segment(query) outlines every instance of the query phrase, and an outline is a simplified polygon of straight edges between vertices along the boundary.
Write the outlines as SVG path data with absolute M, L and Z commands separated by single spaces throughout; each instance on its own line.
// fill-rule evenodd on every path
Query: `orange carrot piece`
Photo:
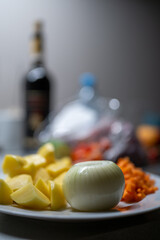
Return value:
M 142 199 L 146 197 L 146 195 L 153 193 L 159 189 L 155 186 L 155 181 L 151 179 L 150 180 L 150 175 L 145 173 L 142 169 L 137 167 L 132 163 L 128 157 L 124 157 L 126 158 L 120 158 L 117 163 L 117 164 L 121 169 L 124 175 L 125 181 L 125 189 L 121 200 L 126 202 L 128 203 L 141 201 Z

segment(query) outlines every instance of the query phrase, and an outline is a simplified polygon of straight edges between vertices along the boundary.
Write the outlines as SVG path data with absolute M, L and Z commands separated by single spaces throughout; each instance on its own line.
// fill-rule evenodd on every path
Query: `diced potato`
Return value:
M 51 210 L 57 210 L 61 208 L 64 208 L 66 206 L 66 202 L 63 191 L 61 185 L 53 181 L 49 181 L 49 188 L 51 199 Z
M 51 180 L 51 177 L 48 172 L 45 168 L 41 168 L 39 169 L 38 169 L 34 177 L 34 182 L 35 184 L 38 180 L 39 179 L 41 178 L 42 179 L 46 182 L 49 180 Z
M 38 153 L 38 154 L 42 156 L 46 159 L 48 165 L 49 164 L 55 162 L 55 152 L 53 144 L 49 143 L 44 144 L 43 146 L 39 148 Z
M 26 164 L 25 164 L 21 171 L 21 174 L 25 173 L 23 174 L 29 174 L 33 177 L 35 175 L 36 169 L 35 165 L 32 163 L 28 163 Z
M 72 165 L 72 161 L 70 157 L 64 157 L 58 160 L 57 161 L 57 162 L 61 162 L 62 164 L 62 161 L 65 165 L 66 163 L 66 165 L 69 169 Z
M 16 202 L 18 204 L 24 207 L 26 207 L 32 209 L 45 209 L 50 204 L 50 200 L 41 192 L 31 183 L 28 183 L 28 184 L 16 191 L 11 194 L 11 196 L 12 200 Z
M 7 182 L 10 188 L 14 191 L 15 191 L 24 186 L 28 184 L 28 183 L 32 183 L 33 181 L 32 182 L 32 177 L 30 175 L 26 174 L 21 174 L 19 175 L 18 175 L 14 177 L 7 180 Z
M 2 179 L 0 179 L 0 204 L 4 204 L 9 205 L 7 204 L 12 204 L 12 202 L 13 202 L 11 197 L 10 196 L 10 195 L 12 192 L 11 188 L 10 188 L 6 182 Z
M 7 183 L 11 178 L 12 177 L 8 176 L 5 178 L 5 182 Z
M 66 173 L 72 165 L 72 161 L 69 157 L 65 157 L 61 159 L 55 160 L 54 155 L 54 148 L 52 144 L 46 144 L 38 150 L 37 154 L 33 154 L 23 157 L 15 155 L 6 155 L 3 162 L 2 167 L 4 173 L 8 175 L 5 181 L 1 179 L 0 182 L 0 204 L 11 204 L 13 201 L 20 205 L 20 206 L 32 209 L 44 209 L 50 205 L 52 210 L 57 210 L 66 206 L 66 202 L 63 191 L 62 186 L 63 180 Z M 35 186 L 32 184 L 34 180 Z
M 49 198 L 50 198 L 49 190 L 49 186 L 47 184 L 44 180 L 40 178 L 36 183 L 35 186 L 36 188 Z
M 46 164 L 46 159 L 40 155 L 38 154 L 32 154 L 30 155 L 24 157 L 24 158 L 28 164 L 33 164 L 35 167 L 37 169 L 41 167 L 44 167 Z
M 69 170 L 69 169 L 71 166 L 71 159 L 68 157 L 67 157 L 63 158 L 63 159 L 56 162 L 57 163 L 49 164 L 46 168 L 46 169 L 50 175 L 54 178 L 56 177 L 63 172 Z
M 54 181 L 55 182 L 61 185 L 62 187 L 63 181 L 63 180 L 67 172 L 66 170 L 65 172 L 64 172 L 59 175 L 57 175 L 59 176 L 55 178 Z
M 26 163 L 25 159 L 22 157 L 14 155 L 6 155 L 3 162 L 2 167 L 2 169 L 4 173 L 9 175 L 10 176 L 14 176 L 21 173 L 22 168 L 23 168 Z
M 9 175 L 9 177 L 13 177 L 19 174 L 29 174 L 33 176 L 36 170 L 35 165 L 34 167 L 33 163 L 27 163 L 27 162 L 23 157 L 15 155 L 6 155 L 3 162 L 2 167 L 3 172 Z

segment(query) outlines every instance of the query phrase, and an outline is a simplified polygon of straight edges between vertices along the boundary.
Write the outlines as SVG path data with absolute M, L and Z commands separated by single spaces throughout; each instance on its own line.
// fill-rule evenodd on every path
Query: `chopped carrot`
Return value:
M 126 158 L 122 158 L 118 159 L 117 165 L 120 167 L 124 175 L 125 181 L 125 187 L 123 195 L 121 200 L 126 202 L 128 203 L 141 201 L 142 199 L 146 197 L 146 195 L 153 193 L 159 189 L 155 186 L 155 181 L 151 179 L 150 180 L 150 175 L 145 173 L 142 169 L 137 167 L 132 163 L 128 157 L 124 157 Z

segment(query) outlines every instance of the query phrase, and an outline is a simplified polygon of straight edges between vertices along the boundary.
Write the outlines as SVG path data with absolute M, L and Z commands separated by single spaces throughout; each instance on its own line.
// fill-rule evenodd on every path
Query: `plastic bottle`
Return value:
M 93 74 L 89 73 L 85 73 L 80 76 L 80 89 L 76 97 L 71 101 L 64 105 L 60 112 L 52 119 L 46 129 L 39 134 L 40 141 L 45 141 L 53 139 L 60 139 L 69 142 L 80 141 L 89 138 L 89 136 L 97 134 L 104 128 L 108 125 L 112 117 L 115 110 L 111 109 L 109 105 L 110 101 L 109 101 L 104 97 L 100 96 L 97 89 L 96 78 Z M 112 106 L 114 106 L 114 102 L 112 102 Z

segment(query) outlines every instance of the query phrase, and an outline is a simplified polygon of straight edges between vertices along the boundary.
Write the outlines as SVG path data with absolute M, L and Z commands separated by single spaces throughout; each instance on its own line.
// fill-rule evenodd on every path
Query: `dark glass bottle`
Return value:
M 42 24 L 38 22 L 39 23 L 36 23 L 34 27 L 34 31 L 31 42 L 32 50 L 32 56 L 33 60 L 32 66 L 30 70 L 25 77 L 25 89 L 24 93 L 25 99 L 25 139 L 24 144 L 25 148 L 32 149 L 36 147 L 37 143 L 37 142 L 34 136 L 35 131 L 39 128 L 41 124 L 47 117 L 50 111 L 50 80 L 49 80 L 47 72 L 43 62 L 43 41 L 42 28 Z

